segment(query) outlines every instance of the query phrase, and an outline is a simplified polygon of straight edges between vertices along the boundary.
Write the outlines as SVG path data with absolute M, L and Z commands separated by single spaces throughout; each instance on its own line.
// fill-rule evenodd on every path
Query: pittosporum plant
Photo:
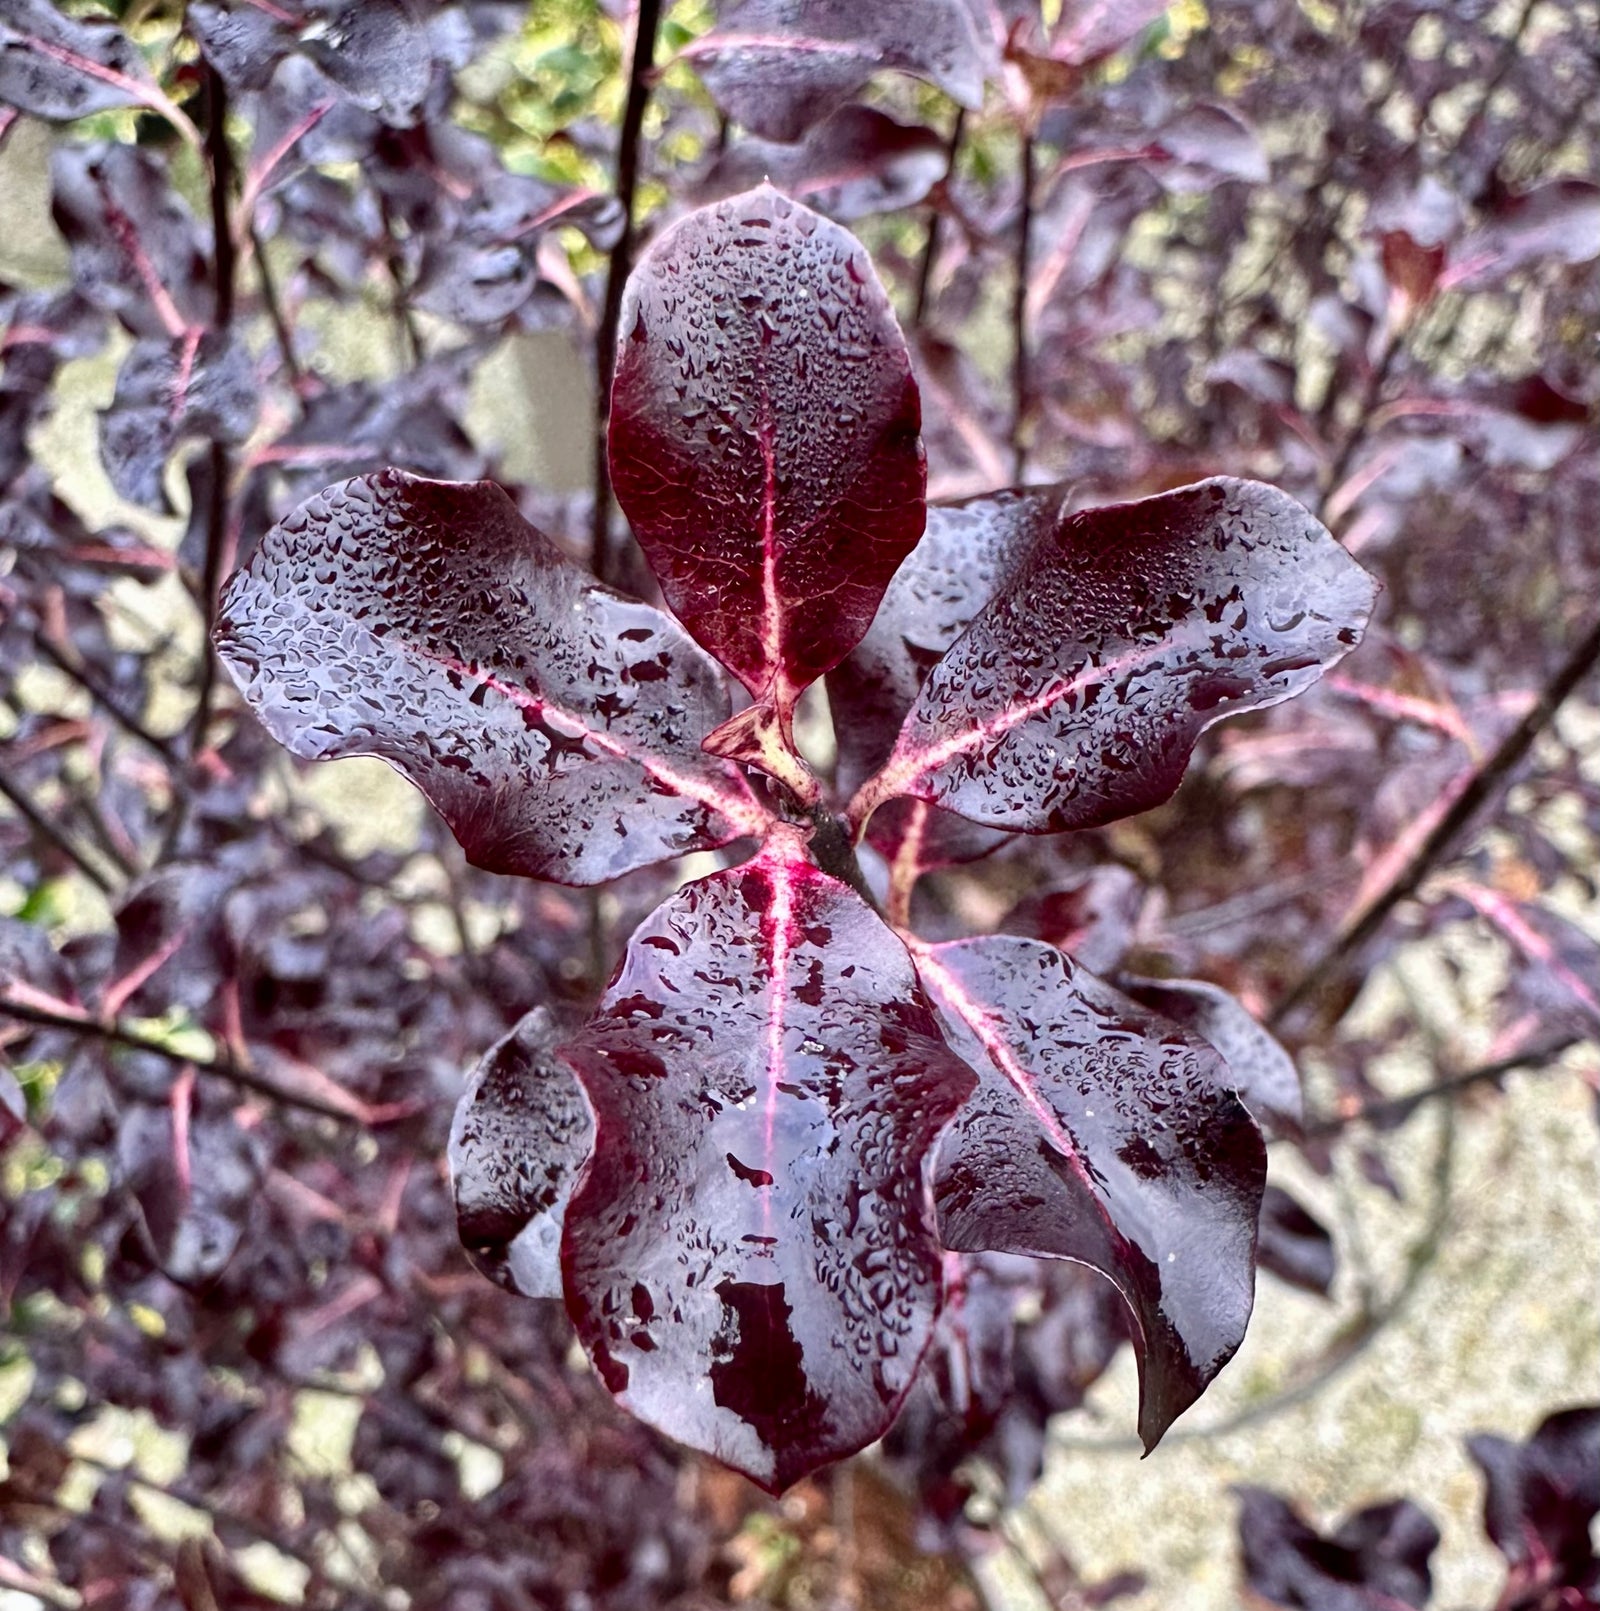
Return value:
M 927 944 L 910 927 L 910 890 L 925 870 L 976 855 L 1004 835 L 1095 828 L 1171 795 L 1204 727 L 1298 694 L 1358 641 L 1375 584 L 1305 509 L 1268 485 L 1221 477 L 1114 507 L 1075 511 L 1064 487 L 1029 487 L 928 507 L 918 392 L 898 324 L 863 247 L 839 227 L 766 186 L 688 215 L 657 239 L 630 279 L 620 321 L 609 442 L 611 481 L 669 608 L 603 587 L 489 483 L 434 482 L 392 469 L 327 487 L 273 529 L 223 593 L 215 642 L 267 730 L 302 758 L 380 755 L 425 791 L 476 865 L 498 872 L 589 886 L 692 852 L 723 852 L 724 868 L 681 885 L 635 931 L 594 1014 L 575 1027 L 539 1007 L 485 1056 L 458 1110 L 451 1150 L 461 1237 L 478 1266 L 513 1291 L 563 1299 L 598 1375 L 630 1411 L 776 1491 L 887 1431 L 936 1332 L 948 1252 L 995 1251 L 1076 1260 L 1110 1278 L 1130 1309 L 1141 1380 L 1140 1435 L 1151 1447 L 1238 1348 L 1250 1310 L 1265 1148 L 1243 1098 L 1269 1109 L 1290 1101 L 1265 1037 L 1228 997 L 1182 983 L 1112 988 L 1043 941 L 1000 934 Z M 796 703 L 826 677 L 838 764 L 814 768 L 795 741 Z M 722 667 L 750 696 L 736 711 Z

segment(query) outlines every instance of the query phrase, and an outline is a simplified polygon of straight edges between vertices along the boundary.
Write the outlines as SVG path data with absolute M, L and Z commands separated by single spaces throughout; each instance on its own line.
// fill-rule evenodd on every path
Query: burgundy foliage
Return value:
M 0 1404 L 0 1591 L 142 1611 L 264 1606 L 249 1547 L 276 1549 L 315 1611 L 858 1605 L 975 1611 L 964 1560 L 1005 1540 L 995 1507 L 1027 1498 L 1051 1436 L 1130 1343 L 1147 1449 L 1223 1370 L 1270 1275 L 1314 1296 L 1329 1328 L 1288 1365 L 1291 1385 L 1358 1360 L 1407 1297 L 1372 1269 L 1421 1272 L 1454 1223 L 1449 1150 L 1425 1179 L 1413 1115 L 1492 1112 L 1505 1075 L 1594 1080 L 1600 803 L 1583 711 L 1595 699 L 1600 53 L 1584 7 L 1268 0 L 1196 11 L 1151 0 L 722 0 L 694 39 L 680 9 L 597 0 L 553 50 L 542 10 L 509 0 L 0 0 L 0 522 Z M 1523 1441 L 1471 1439 L 1507 1576 L 1495 1611 L 1575 1611 L 1598 1603 L 1596 1410 L 1566 1408 Z M 1422 1608 L 1438 1533 L 1410 1501 L 1373 1505 L 1323 1534 L 1285 1498 L 1244 1490 L 1243 1573 L 1256 1599 L 1308 1611 Z M 1402 942 L 1470 936 L 1506 964 L 1469 1030 L 1407 1003 L 1357 1037 L 1345 1015 Z M 580 420 L 631 529 L 607 551 L 590 494 L 523 483 L 500 405 L 509 374 L 556 423 Z M 380 756 L 432 803 L 401 848 L 363 852 L 296 760 Z M 1313 1183 L 1267 1184 L 1264 1138 L 1317 1173 L 1363 1174 L 1437 1234 L 1366 1268 Z M 1060 1551 L 1082 1519 L 1033 1517 L 1029 1559 L 1051 1604 L 1109 1604 L 1151 1563 L 1086 1583 Z M 129 1412 L 179 1436 L 186 1464 L 170 1481 L 96 1453 Z M 310 1403 L 344 1405 L 354 1436 L 337 1474 L 298 1454 Z M 210 1528 L 179 1541 L 150 1520 L 158 1487 Z M 1387 1053 L 1423 1044 L 1433 1078 L 1393 1090 Z M 616 382 L 592 404 L 567 377 L 573 353 Z M 635 22 L 657 31 L 651 72 L 633 71 Z M 609 123 L 624 98 L 646 110 L 642 139 Z M 1215 1397 L 1185 1427 L 1229 1425 Z

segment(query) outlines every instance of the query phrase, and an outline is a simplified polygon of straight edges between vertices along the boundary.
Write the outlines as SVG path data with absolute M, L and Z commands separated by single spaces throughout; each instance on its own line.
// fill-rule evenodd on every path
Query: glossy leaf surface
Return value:
M 897 734 L 927 675 L 992 596 L 1006 572 L 1058 519 L 1065 488 L 1009 489 L 953 503 L 929 505 L 925 534 L 890 582 L 881 605 L 862 641 L 827 677 L 838 750 L 838 787 L 848 796 L 888 759 Z M 871 843 L 907 881 L 938 866 L 978 859 L 1004 841 L 1000 834 L 921 801 L 894 802 L 874 815 L 867 831 Z
M 1280 1043 L 1229 993 L 1203 980 L 1152 979 L 1130 976 L 1118 980 L 1120 987 L 1135 1000 L 1188 1029 L 1214 1047 L 1227 1063 L 1229 1082 L 1246 1107 L 1268 1133 L 1296 1132 L 1303 1121 L 1303 1091 L 1294 1061 Z
M 730 668 L 786 725 L 798 692 L 844 657 L 865 631 L 893 572 L 923 532 L 925 471 L 918 432 L 919 402 L 907 351 L 888 301 L 864 250 L 850 234 L 766 186 L 691 214 L 657 240 L 631 277 L 623 304 L 609 441 L 613 486 L 669 603 L 693 636 Z
M 984 80 L 982 54 L 970 12 L 962 0 L 874 0 L 867 6 L 848 0 L 746 0 L 684 52 L 725 114 L 754 134 L 772 141 L 792 143 L 881 69 L 895 69 L 930 80 L 963 106 L 976 110 L 981 105 Z
M 543 1006 L 532 1011 L 482 1057 L 457 1107 L 448 1148 L 460 1240 L 475 1265 L 498 1284 L 529 1297 L 561 1298 L 560 1240 L 568 1198 L 593 1145 L 593 1126 L 585 1098 L 570 1068 L 555 1053 L 561 1035 L 553 1015 Z
M 1070 1258 L 1099 1270 L 1119 1288 L 1135 1320 L 1141 1382 L 1140 1434 L 1148 1450 L 1199 1395 L 1237 1349 L 1252 1307 L 1255 1228 L 1265 1177 L 1265 1151 L 1259 1133 L 1227 1086 L 1225 1069 L 1215 1051 L 1088 974 L 1053 947 L 1017 936 L 994 936 L 917 949 L 917 966 L 953 1048 L 980 1072 L 981 1086 L 942 1144 L 935 1187 L 941 1236 L 948 1248 Z
M 929 1148 L 972 1088 L 974 1076 L 943 1044 L 904 949 L 858 897 L 809 863 L 796 830 L 776 830 L 758 861 L 685 886 L 640 926 L 594 1018 L 564 1049 L 584 1083 L 597 1121 L 595 1156 L 568 1208 L 563 1254 L 568 1308 L 604 1381 L 628 1409 L 681 1441 L 710 1452 L 773 1491 L 883 1435 L 909 1387 L 940 1307 L 941 1259 L 926 1171 Z
M 371 753 L 391 762 L 429 795 L 474 863 L 489 869 L 585 884 L 761 829 L 766 817 L 735 770 L 700 753 L 698 737 L 727 712 L 726 693 L 714 668 L 661 611 L 602 588 L 521 517 L 505 493 L 491 483 L 442 484 L 388 470 L 326 489 L 273 529 L 223 593 L 216 635 L 219 653 L 266 728 L 294 753 L 310 760 Z
M 1200 732 L 1224 716 L 1277 703 L 1302 691 L 1357 642 L 1373 602 L 1375 583 L 1301 506 L 1275 488 L 1217 477 L 1158 497 L 1073 514 L 1039 541 L 928 677 L 883 771 L 859 792 L 851 813 L 859 825 L 882 800 L 903 794 L 923 798 L 991 826 L 1034 832 L 1089 828 L 1152 807 L 1174 793 Z

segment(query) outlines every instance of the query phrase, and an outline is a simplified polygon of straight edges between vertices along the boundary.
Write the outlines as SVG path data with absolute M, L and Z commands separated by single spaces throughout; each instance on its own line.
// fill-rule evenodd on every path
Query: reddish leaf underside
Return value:
M 564 1049 L 586 1088 L 597 1123 L 594 1157 L 568 1207 L 562 1255 L 569 1312 L 604 1381 L 627 1409 L 681 1441 L 711 1453 L 774 1492 L 883 1435 L 911 1383 L 940 1307 L 942 1265 L 925 1165 L 932 1144 L 973 1087 L 973 1075 L 943 1044 L 903 947 L 857 896 L 810 864 L 797 830 L 777 829 L 757 861 L 685 886 L 640 926 L 594 1018 Z
M 1201 731 L 1224 716 L 1277 703 L 1300 692 L 1359 641 L 1376 586 L 1310 514 L 1285 494 L 1259 483 L 1217 478 L 1158 496 L 1072 515 L 1042 537 L 929 675 L 883 770 L 859 790 L 850 812 L 858 829 L 882 801 L 902 795 L 925 799 L 979 822 L 1015 831 L 1048 832 L 1095 827 L 1158 804 L 1175 791 Z
M 840 660 L 865 633 L 890 578 L 922 534 L 925 512 L 919 400 L 905 343 L 867 254 L 848 232 L 765 186 L 686 217 L 654 243 L 629 280 L 621 315 L 609 439 L 612 484 L 670 605 L 690 632 L 776 714 L 785 731 L 798 693 Z
M 525 1296 L 559 1299 L 562 1295 L 559 1245 L 566 1208 L 574 1183 L 592 1148 L 593 1126 L 585 1098 L 570 1068 L 556 1054 L 560 1035 L 553 1015 L 544 1007 L 534 1009 L 482 1057 L 458 1105 L 450 1137 L 449 1158 L 460 1239 L 473 1263 L 493 1281 Z
M 1240 1345 L 1252 1305 L 1255 1228 L 1265 1181 L 1265 1150 L 1259 1133 L 1227 1085 L 1226 1067 L 1210 1047 L 1144 1010 L 1042 942 L 1009 935 L 918 948 L 917 965 L 952 1047 L 979 1072 L 981 1086 L 942 1142 L 935 1184 L 941 1239 L 950 1248 L 1069 1258 L 1099 1270 L 1117 1286 L 1133 1315 L 1141 1384 L 1140 1434 L 1148 1450 L 1206 1387 Z
M 519 515 L 507 495 L 492 483 L 436 483 L 391 470 L 328 487 L 275 527 L 223 593 L 215 637 L 223 661 L 269 733 L 304 759 L 376 754 L 427 793 L 474 863 L 487 869 L 583 885 L 763 829 L 768 819 L 735 769 L 700 752 L 699 736 L 728 712 L 726 691 L 714 667 L 661 611 L 600 586 Z
M 922 77 L 940 86 L 960 104 L 974 111 L 981 106 L 984 82 L 982 50 L 966 0 L 791 0 L 746 0 L 683 52 L 727 116 L 764 140 L 794 143 L 880 69 L 894 69 Z

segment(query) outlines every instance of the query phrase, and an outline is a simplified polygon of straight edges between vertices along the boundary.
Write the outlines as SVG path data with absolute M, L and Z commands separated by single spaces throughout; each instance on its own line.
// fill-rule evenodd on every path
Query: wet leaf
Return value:
M 1440 1533 L 1426 1513 L 1406 1499 L 1371 1506 L 1351 1516 L 1328 1536 L 1320 1535 L 1284 1499 L 1263 1489 L 1244 1487 L 1236 1490 L 1241 1502 L 1239 1530 L 1246 1577 L 1251 1591 L 1271 1603 L 1301 1611 L 1400 1611 L 1401 1607 L 1423 1608 L 1433 1588 L 1429 1560 L 1440 1540 Z
M 1484 1526 L 1509 1565 L 1508 1579 L 1499 1604 L 1501 1611 L 1566 1611 L 1567 1607 L 1592 1602 L 1600 1588 L 1600 1564 L 1591 1541 L 1591 1524 L 1600 1510 L 1600 1406 L 1581 1406 L 1561 1410 L 1547 1417 L 1529 1440 L 1521 1445 L 1499 1436 L 1480 1434 L 1468 1439 L 1468 1450 L 1486 1477 Z
M 1272 1035 L 1229 993 L 1205 981 L 1181 979 L 1150 979 L 1127 975 L 1118 980 L 1119 987 L 1145 1006 L 1183 1026 L 1213 1046 L 1226 1060 L 1229 1082 L 1246 1107 L 1268 1134 L 1296 1133 L 1304 1119 L 1302 1086 L 1293 1059 Z
M 942 1241 L 955 1251 L 995 1251 L 1074 1259 L 1100 1271 L 1120 1290 L 1135 1320 L 1141 1384 L 1140 1434 L 1148 1450 L 1206 1387 L 1239 1346 L 1252 1305 L 1255 1228 L 1265 1177 L 1265 1151 L 1260 1135 L 1230 1090 L 1223 1062 L 1209 1046 L 1146 1011 L 1043 943 L 1010 935 L 917 948 L 917 966 L 954 1050 L 980 1071 L 981 1086 L 942 1145 L 935 1187 Z
M 1171 493 L 1071 515 L 1038 541 L 928 677 L 884 769 L 858 793 L 850 815 L 860 825 L 882 801 L 901 794 L 924 799 L 991 826 L 1038 833 L 1093 827 L 1156 805 L 1176 791 L 1199 733 L 1224 716 L 1277 703 L 1302 691 L 1360 639 L 1376 586 L 1303 508 L 1276 488 L 1217 477 Z
M 697 71 L 720 108 L 734 121 L 763 139 L 791 143 L 849 97 L 876 72 L 885 68 L 909 73 L 935 83 L 960 104 L 974 111 L 981 106 L 984 78 L 982 50 L 970 13 L 963 0 L 874 0 L 870 7 L 843 0 L 745 0 L 681 54 Z
M 726 664 L 786 728 L 799 692 L 840 660 L 866 631 L 892 573 L 923 533 L 925 469 L 918 434 L 919 404 L 905 343 L 866 253 L 849 233 L 765 187 L 690 215 L 656 241 L 629 281 L 622 310 L 609 442 L 613 485 L 668 601 L 692 636 Z
M 721 155 L 699 189 L 710 198 L 749 188 L 765 180 L 841 222 L 916 204 L 943 178 L 948 160 L 945 140 L 927 127 L 902 124 L 871 107 L 854 105 L 841 108 L 811 130 L 799 146 L 750 138 L 737 142 Z
M 1067 952 L 1077 964 L 1092 973 L 1110 977 L 1131 945 L 1145 892 L 1137 876 L 1124 867 L 1110 864 L 1096 868 L 1071 883 L 1046 889 L 1019 902 L 1001 924 L 1002 931 L 1038 939 Z
M 460 1239 L 473 1263 L 496 1283 L 529 1297 L 561 1298 L 560 1242 L 568 1198 L 593 1145 L 593 1125 L 584 1095 L 570 1068 L 555 1054 L 561 1035 L 553 1014 L 543 1006 L 532 1011 L 486 1053 L 474 1071 L 457 1107 L 449 1144 L 449 1159 Z
M 163 512 L 173 512 L 163 484 L 166 466 L 180 439 L 196 436 L 233 445 L 244 441 L 254 426 L 259 406 L 259 385 L 250 354 L 244 343 L 223 333 L 195 331 L 176 339 L 148 339 L 136 343 L 121 366 L 112 403 L 99 417 L 101 458 L 113 487 L 123 498 Z
M 477 866 L 581 884 L 760 830 L 766 817 L 735 770 L 700 753 L 698 737 L 727 711 L 726 693 L 715 670 L 662 612 L 599 586 L 520 515 L 493 483 L 441 483 L 389 470 L 328 488 L 273 529 L 223 594 L 215 642 L 230 672 L 271 734 L 306 760 L 374 753 L 402 771 L 431 798 Z
M 757 861 L 685 886 L 638 929 L 596 1015 L 565 1049 L 589 1095 L 597 1125 L 595 1156 L 568 1208 L 563 1254 L 568 1307 L 602 1378 L 627 1409 L 684 1442 L 714 1454 L 774 1492 L 883 1435 L 910 1386 L 940 1307 L 941 1259 L 926 1176 L 929 1148 L 972 1088 L 972 1074 L 944 1047 L 903 948 L 859 898 L 809 863 L 796 830 L 777 830 Z

